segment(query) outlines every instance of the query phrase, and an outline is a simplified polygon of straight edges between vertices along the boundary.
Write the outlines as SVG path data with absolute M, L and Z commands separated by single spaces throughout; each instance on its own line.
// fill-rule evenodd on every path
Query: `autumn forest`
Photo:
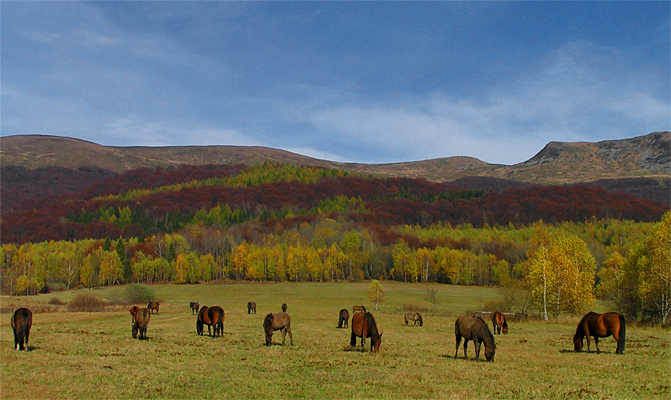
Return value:
M 503 190 L 473 190 L 419 179 L 374 177 L 353 174 L 341 170 L 268 163 L 257 165 L 219 165 L 145 168 L 102 177 L 96 184 L 69 194 L 29 199 L 2 209 L 2 293 L 21 295 L 81 286 L 91 287 L 133 282 L 169 282 L 188 284 L 220 280 L 329 281 L 373 279 L 469 285 L 496 285 L 509 292 L 508 308 L 554 315 L 579 312 L 597 297 L 610 300 L 634 319 L 665 320 L 671 309 L 671 285 L 669 274 L 669 205 L 595 187 L 575 186 L 535 186 Z M 539 289 L 538 280 L 547 279 L 550 273 L 558 285 Z M 560 287 L 572 281 L 573 293 Z

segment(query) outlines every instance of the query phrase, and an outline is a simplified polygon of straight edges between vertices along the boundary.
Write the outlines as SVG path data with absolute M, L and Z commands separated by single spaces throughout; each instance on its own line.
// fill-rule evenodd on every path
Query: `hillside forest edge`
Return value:
M 531 186 L 500 191 L 471 190 L 415 178 L 377 178 L 334 169 L 267 163 L 256 165 L 210 165 L 136 169 L 108 177 L 82 191 L 30 201 L 2 210 L 0 286 L 3 294 L 28 295 L 77 287 L 92 287 L 131 283 L 171 282 L 183 285 L 214 281 L 352 281 L 368 279 L 498 286 L 503 291 L 504 311 L 536 312 L 555 317 L 563 313 L 578 314 L 588 309 L 597 297 L 609 301 L 631 320 L 668 324 L 671 317 L 671 217 L 668 204 L 587 186 Z

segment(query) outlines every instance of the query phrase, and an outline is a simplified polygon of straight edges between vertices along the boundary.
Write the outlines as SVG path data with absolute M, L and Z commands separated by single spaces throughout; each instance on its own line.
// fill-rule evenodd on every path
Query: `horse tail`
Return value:
M 618 346 L 620 354 L 622 354 L 624 350 L 625 346 L 626 326 L 624 315 L 620 314 L 619 317 L 620 324 Z

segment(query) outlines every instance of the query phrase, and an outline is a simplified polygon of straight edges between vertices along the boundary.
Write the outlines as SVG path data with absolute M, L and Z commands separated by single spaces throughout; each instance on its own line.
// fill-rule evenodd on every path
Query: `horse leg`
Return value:
M 353 330 L 351 333 L 350 348 L 351 350 L 355 349 L 356 345 L 356 335 Z
M 600 339 L 596 336 L 595 335 L 594 340 L 596 346 L 597 352 L 598 355 L 600 352 L 599 346 L 598 343 L 598 339 Z
M 456 359 L 458 355 L 458 349 L 459 349 L 462 337 L 458 334 L 456 336 L 456 342 L 455 359 Z
M 464 343 L 463 347 L 464 351 L 464 358 L 467 359 L 467 351 L 468 339 L 464 338 Z
M 282 345 L 285 345 L 285 339 L 287 331 L 286 332 L 286 327 L 285 327 L 281 329 L 282 337 Z
M 475 352 L 476 356 L 476 361 L 479 361 L 479 355 L 481 346 L 481 342 L 477 339 L 474 339 Z
M 290 339 L 290 343 L 292 347 L 294 345 L 293 342 L 292 332 L 291 332 L 290 328 L 287 328 L 287 334 L 288 332 Z

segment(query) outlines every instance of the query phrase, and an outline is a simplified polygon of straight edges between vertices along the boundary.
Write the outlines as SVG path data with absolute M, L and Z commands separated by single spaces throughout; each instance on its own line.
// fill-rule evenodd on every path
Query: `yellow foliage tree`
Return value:
M 543 311 L 544 320 L 548 320 L 548 312 L 557 317 L 563 312 L 580 313 L 593 304 L 595 299 L 594 290 L 596 263 L 585 242 L 575 236 L 558 234 L 552 235 L 548 234 L 543 224 L 536 226 L 537 234 L 531 240 L 531 244 L 528 271 L 526 278 L 534 303 Z

